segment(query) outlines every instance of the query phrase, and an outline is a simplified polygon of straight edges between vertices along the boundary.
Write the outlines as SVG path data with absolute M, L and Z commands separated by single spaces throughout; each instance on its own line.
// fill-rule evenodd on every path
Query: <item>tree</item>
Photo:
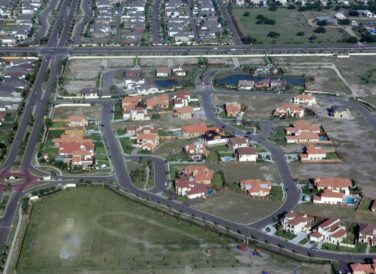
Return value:
M 250 12 L 247 11 L 243 13 L 244 18 L 245 17 L 249 17 L 250 13 Z
M 321 26 L 317 28 L 314 30 L 314 33 L 325 33 L 326 31 L 327 30 L 323 27 Z
M 338 24 L 341 25 L 350 25 L 351 23 L 352 22 L 348 19 L 340 19 L 339 21 L 338 19 Z
M 246 36 L 242 39 L 245 44 L 252 44 L 257 42 L 257 40 L 249 35 Z
M 289 4 L 287 8 L 288 9 L 292 10 L 297 8 L 296 7 L 296 6 L 292 4 Z
M 296 35 L 297 36 L 303 36 L 306 34 L 304 32 L 300 31 L 301 32 L 297 32 Z
M 357 43 L 358 41 L 357 37 L 353 36 L 350 37 L 346 39 L 345 38 L 345 42 L 350 43 Z
M 359 16 L 359 12 L 355 10 L 350 10 L 348 14 L 350 16 L 355 17 Z
M 327 25 L 327 21 L 325 20 L 320 20 L 322 21 L 317 21 L 317 25 L 320 26 L 326 26 Z
M 280 33 L 272 31 L 268 33 L 267 36 L 271 38 L 278 38 L 280 35 Z

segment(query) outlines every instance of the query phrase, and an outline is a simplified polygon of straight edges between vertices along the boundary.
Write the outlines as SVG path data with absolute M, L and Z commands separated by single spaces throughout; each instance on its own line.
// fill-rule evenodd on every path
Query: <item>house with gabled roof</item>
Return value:
M 268 181 L 258 180 L 260 179 L 255 180 L 251 179 L 240 180 L 240 187 L 241 189 L 246 191 L 250 196 L 257 196 L 264 197 L 269 195 L 272 187 L 272 183 Z
M 341 225 L 340 219 L 338 218 L 329 218 L 325 220 L 325 221 L 318 225 L 316 229 L 311 233 L 310 238 L 311 241 L 329 243 L 336 245 L 342 242 L 347 236 L 347 232 L 345 227 Z
M 286 214 L 282 220 L 282 226 L 283 230 L 295 234 L 302 232 L 306 233 L 310 232 L 314 221 L 314 217 L 309 215 L 296 212 L 292 211 L 291 211 Z

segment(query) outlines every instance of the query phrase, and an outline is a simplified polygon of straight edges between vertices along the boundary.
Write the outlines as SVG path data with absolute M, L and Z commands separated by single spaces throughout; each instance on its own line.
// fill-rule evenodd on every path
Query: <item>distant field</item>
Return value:
M 326 33 L 315 33 L 313 32 L 316 26 L 310 25 L 309 20 L 318 16 L 332 15 L 334 11 L 308 12 L 300 12 L 296 10 L 291 10 L 283 8 L 279 8 L 275 11 L 271 11 L 265 8 L 237 8 L 232 10 L 232 14 L 236 21 L 243 37 L 249 35 L 254 38 L 259 42 L 266 44 L 301 44 L 310 43 L 309 38 L 313 35 L 317 37 L 313 42 L 316 43 L 334 43 L 343 38 L 340 28 L 326 27 Z M 256 24 L 257 18 L 256 20 L 257 15 L 262 15 L 270 19 L 275 19 L 275 25 Z M 272 31 L 280 34 L 279 38 L 272 38 L 267 36 L 267 34 Z M 297 32 L 304 32 L 304 36 L 297 36 Z M 244 12 L 249 12 L 249 16 L 243 16 Z
M 34 206 L 18 264 L 17 273 L 52 273 L 56 274 L 91 273 L 101 274 L 116 273 L 249 273 L 251 265 L 253 273 L 260 273 L 264 271 L 275 273 L 290 273 L 294 271 L 302 273 L 330 273 L 330 266 L 325 266 L 301 264 L 276 255 L 270 255 L 262 251 L 262 258 L 249 256 L 248 252 L 241 253 L 236 250 L 236 244 L 228 239 L 220 236 L 218 234 L 158 212 L 122 197 L 100 187 L 89 187 L 66 190 L 37 202 Z

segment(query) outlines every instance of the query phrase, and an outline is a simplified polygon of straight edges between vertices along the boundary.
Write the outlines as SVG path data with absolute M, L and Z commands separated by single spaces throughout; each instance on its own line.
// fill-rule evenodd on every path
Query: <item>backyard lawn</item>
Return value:
M 257 42 L 267 44 L 301 44 L 313 42 L 314 43 L 335 43 L 343 38 L 340 28 L 326 27 L 326 33 L 313 33 L 317 26 L 311 24 L 309 21 L 317 16 L 324 16 L 327 12 L 323 11 L 319 12 L 300 12 L 296 10 L 291 10 L 283 8 L 279 8 L 275 11 L 271 11 L 265 8 L 234 8 L 232 13 L 243 37 L 248 35 L 257 40 Z M 256 24 L 258 15 L 261 15 L 268 19 L 275 19 L 275 24 Z M 266 35 L 271 32 L 279 34 L 278 37 L 271 35 L 271 37 Z M 244 12 L 249 12 L 249 16 L 243 16 Z M 312 39 L 313 35 L 317 39 Z M 299 31 L 301 35 L 297 35 Z

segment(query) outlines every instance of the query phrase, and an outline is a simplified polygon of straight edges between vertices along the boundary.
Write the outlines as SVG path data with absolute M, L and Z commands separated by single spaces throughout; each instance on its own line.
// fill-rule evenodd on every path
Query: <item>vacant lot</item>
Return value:
M 291 96 L 279 95 L 281 96 L 271 96 L 255 95 L 238 93 L 234 91 L 234 94 L 228 95 L 216 95 L 212 97 L 213 105 L 219 106 L 223 106 L 227 102 L 236 102 L 240 103 L 246 107 L 245 117 L 243 118 L 253 120 L 262 120 L 269 119 L 271 116 L 273 111 L 276 107 L 284 102 L 287 102 Z
M 371 198 L 376 198 L 376 190 L 375 181 L 376 171 L 374 167 L 376 160 L 376 155 L 375 151 L 376 143 L 376 136 L 365 121 L 354 111 L 352 111 L 354 118 L 353 120 L 339 120 L 327 118 L 323 116 L 313 121 L 321 123 L 329 136 L 333 141 L 333 146 L 340 156 L 343 162 L 336 164 L 308 164 L 292 163 L 291 166 L 294 176 L 301 178 L 310 178 L 318 176 L 340 176 L 354 179 L 363 192 Z M 323 112 L 329 104 L 329 102 L 321 101 Z M 285 148 L 290 147 L 285 145 Z
M 80 60 L 71 59 L 68 63 L 65 71 L 65 75 L 64 76 L 68 79 L 95 79 L 98 75 L 98 74 L 101 70 L 101 65 L 103 65 L 103 63 L 102 59 L 88 59 L 84 60 L 80 59 Z
M 269 200 L 259 199 L 252 198 L 244 194 L 237 193 L 229 191 L 223 191 L 201 203 L 194 205 L 194 207 L 204 211 L 229 220 L 239 223 L 251 223 L 256 221 L 270 214 L 281 206 L 282 202 Z
M 355 212 L 355 210 L 351 207 L 330 206 L 314 205 L 310 203 L 308 204 L 302 204 L 297 206 L 295 210 L 299 212 L 308 214 L 316 216 L 318 215 L 322 217 L 327 217 L 340 218 L 346 221 L 357 223 L 367 223 L 376 224 L 376 215 L 369 211 L 359 211 Z
M 311 266 L 287 260 L 279 256 L 272 256 L 264 252 L 262 258 L 249 256 L 248 253 L 238 253 L 233 243 L 215 233 L 176 219 L 126 199 L 99 187 L 90 187 L 67 190 L 43 199 L 35 204 L 17 268 L 17 273 L 138 273 L 180 273 L 186 271 L 190 273 L 249 273 L 249 266 L 258 273 L 266 270 L 275 273 L 289 273 L 294 270 L 304 273 L 316 273 L 318 267 L 322 273 L 330 273 L 328 266 Z
M 257 40 L 257 42 L 267 44 L 300 44 L 313 42 L 314 43 L 334 43 L 346 37 L 339 28 L 326 27 L 326 33 L 314 33 L 316 26 L 310 24 L 309 20 L 318 16 L 323 16 L 326 14 L 330 14 L 326 11 L 316 12 L 300 12 L 296 10 L 292 10 L 280 8 L 275 11 L 271 11 L 265 8 L 251 8 L 243 9 L 233 9 L 232 12 L 243 37 L 248 35 Z M 275 19 L 275 25 L 267 24 L 256 24 L 258 15 L 262 15 L 269 19 Z M 274 38 L 268 37 L 267 34 L 272 31 L 279 34 L 279 36 Z M 249 12 L 249 16 L 243 16 L 244 12 Z M 296 35 L 299 32 L 304 32 L 301 36 Z M 312 39 L 313 36 L 317 38 Z
M 54 119 L 65 119 L 72 115 L 80 115 L 85 117 L 85 119 L 90 120 L 94 120 L 99 121 L 100 119 L 101 111 L 101 107 L 97 105 L 90 105 L 92 106 L 82 107 L 61 107 L 55 108 L 54 113 Z

